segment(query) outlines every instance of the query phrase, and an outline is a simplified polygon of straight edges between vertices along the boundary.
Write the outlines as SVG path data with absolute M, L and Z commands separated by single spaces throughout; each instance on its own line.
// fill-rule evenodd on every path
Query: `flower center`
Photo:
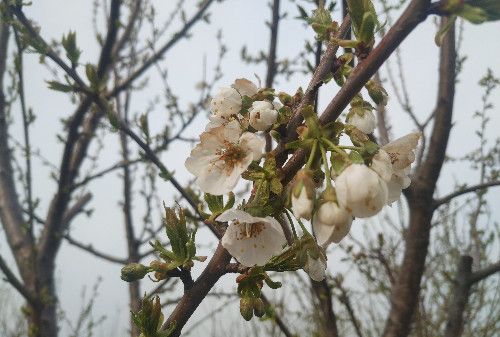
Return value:
M 219 160 L 223 160 L 226 165 L 228 169 L 232 169 L 235 165 L 243 159 L 245 158 L 246 154 L 244 150 L 243 150 L 238 146 L 236 146 L 232 144 L 226 144 L 228 145 L 224 148 L 220 149 L 215 153 L 219 156 Z
M 258 222 L 256 223 L 244 223 L 244 226 L 240 227 L 241 228 L 240 235 L 241 238 L 254 238 L 260 235 L 260 234 L 265 228 L 265 223 L 263 222 Z

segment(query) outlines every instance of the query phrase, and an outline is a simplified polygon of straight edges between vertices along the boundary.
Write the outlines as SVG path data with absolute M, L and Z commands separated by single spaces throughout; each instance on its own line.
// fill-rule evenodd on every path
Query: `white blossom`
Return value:
M 282 228 L 277 220 L 268 216 L 264 218 L 260 217 L 255 217 L 242 210 L 229 209 L 215 219 L 220 222 L 228 222 L 228 227 L 221 241 L 224 248 L 243 265 L 249 267 L 256 265 L 261 266 L 268 262 L 271 257 L 280 253 L 286 241 Z
M 387 152 L 383 149 L 379 149 L 377 153 L 373 156 L 371 165 L 371 169 L 378 173 L 379 175 L 384 181 L 389 182 L 393 174 L 393 167 L 391 162 L 391 158 Z
M 242 100 L 240 95 L 238 91 L 231 87 L 224 87 L 219 89 L 219 91 L 212 99 L 210 105 L 210 109 L 213 115 L 226 118 L 232 115 L 238 114 L 241 109 L 242 105 Z
M 322 281 L 325 277 L 325 273 L 327 265 L 326 262 L 322 256 L 320 256 L 316 259 L 310 256 L 308 252 L 306 262 L 303 268 L 303 269 L 310 277 L 312 279 L 317 282 Z
M 376 120 L 375 116 L 372 111 L 368 110 L 363 110 L 363 113 L 361 115 L 358 113 L 353 113 L 348 116 L 347 123 L 355 127 L 361 131 L 366 134 L 371 134 L 375 130 L 376 124 Z
M 339 207 L 337 203 L 333 201 L 327 201 L 321 205 L 314 215 L 312 223 L 314 231 L 318 244 L 325 247 L 332 242 L 339 243 L 349 232 L 353 218 L 352 215 L 343 208 Z
M 308 196 L 307 189 L 303 186 L 297 198 L 293 192 L 291 196 L 292 209 L 293 213 L 296 218 L 303 218 L 308 220 L 310 219 L 314 204 L 314 200 Z
M 242 97 L 245 96 L 251 97 L 256 94 L 257 94 L 258 90 L 258 88 L 254 83 L 249 80 L 244 78 L 239 78 L 241 79 L 236 79 L 233 85 L 233 88 L 237 90 Z
M 278 114 L 277 110 L 274 109 L 274 105 L 267 101 L 255 101 L 249 109 L 250 119 L 249 124 L 255 129 L 259 131 L 264 131 L 268 129 L 276 122 Z
M 363 164 L 352 164 L 345 169 L 341 173 L 335 180 L 336 189 L 339 205 L 351 213 L 356 217 L 364 218 L 372 216 L 378 213 L 387 202 L 388 192 L 387 185 L 385 181 L 379 177 L 377 173 Z
M 248 167 L 252 161 L 260 159 L 263 153 L 265 142 L 255 134 L 247 132 L 243 133 L 237 121 L 232 121 L 225 125 L 212 128 L 202 133 L 200 137 L 200 142 L 191 152 L 190 157 L 186 160 L 185 165 L 188 170 L 197 177 L 197 182 L 199 186 L 204 192 L 216 195 L 220 195 L 228 193 L 235 187 L 241 175 Z
M 411 172 L 411 165 L 415 159 L 415 150 L 418 144 L 419 139 L 421 135 L 420 132 L 413 132 L 383 146 L 382 149 L 387 152 L 391 160 L 393 173 L 389 182 L 388 183 L 388 204 L 398 200 L 403 189 L 407 188 L 410 184 L 411 180 L 409 176 Z

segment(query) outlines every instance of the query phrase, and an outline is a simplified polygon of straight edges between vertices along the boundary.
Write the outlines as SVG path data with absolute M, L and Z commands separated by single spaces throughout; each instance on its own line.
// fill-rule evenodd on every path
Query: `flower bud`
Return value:
M 292 105 L 293 101 L 293 97 L 284 92 L 280 92 L 278 95 L 278 97 L 280 101 L 283 105 L 288 106 Z
M 314 215 L 312 224 L 317 240 L 318 244 L 324 247 L 328 246 L 331 242 L 338 243 L 348 234 L 353 219 L 351 214 L 346 210 L 338 205 L 336 198 L 335 189 L 327 189 L 323 194 L 321 204 L 317 211 Z
M 250 321 L 253 316 L 253 298 L 247 296 L 240 298 L 240 313 L 245 320 Z
M 262 299 L 260 298 L 255 298 L 253 301 L 253 307 L 255 316 L 259 317 L 263 317 L 266 311 L 265 309 L 265 305 Z
M 383 106 L 387 105 L 388 97 L 388 95 L 386 91 L 377 81 L 371 80 L 370 79 L 365 86 L 368 92 L 371 99 L 378 105 L 383 105 Z
M 273 104 L 267 101 L 255 101 L 249 110 L 250 116 L 250 125 L 255 129 L 259 131 L 264 131 L 268 129 L 276 122 L 278 114 L 277 110 L 275 110 Z
M 355 127 L 361 131 L 366 134 L 371 134 L 375 130 L 376 124 L 376 120 L 375 116 L 371 110 L 365 109 L 361 109 L 355 108 L 357 109 L 351 109 L 351 111 L 348 115 L 346 122 L 351 125 Z
M 138 263 L 132 263 L 125 266 L 121 269 L 121 279 L 127 282 L 131 282 L 139 280 L 143 278 L 147 274 L 149 270 L 148 267 Z
M 315 191 L 314 182 L 312 178 L 312 171 L 305 169 L 301 169 L 296 175 L 292 184 L 291 196 L 292 210 L 296 218 L 303 218 L 308 220 L 311 219 L 311 213 L 313 209 L 315 196 Z
M 363 164 L 353 164 L 342 171 L 335 181 L 336 190 L 338 199 L 339 206 L 343 207 L 354 216 L 362 218 L 370 217 L 378 213 L 387 202 L 388 194 L 388 190 L 386 182 L 380 178 L 378 174 Z

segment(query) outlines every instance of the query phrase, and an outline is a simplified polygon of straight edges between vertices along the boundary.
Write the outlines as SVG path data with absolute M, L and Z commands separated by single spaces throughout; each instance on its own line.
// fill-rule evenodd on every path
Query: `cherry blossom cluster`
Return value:
M 300 258 L 298 263 L 313 279 L 320 280 L 324 278 L 326 266 L 325 248 L 332 243 L 339 243 L 349 232 L 354 218 L 366 218 L 376 215 L 385 206 L 399 199 L 401 192 L 410 185 L 410 165 L 414 161 L 420 133 L 413 133 L 380 147 L 369 136 L 375 129 L 376 121 L 372 105 L 359 94 L 353 99 L 344 123 L 337 122 L 321 126 L 311 105 L 302 110 L 305 123 L 298 128 L 299 139 L 286 144 L 287 149 L 305 149 L 308 154 L 307 162 L 285 189 L 281 184 L 282 173 L 276 165 L 273 151 L 265 153 L 265 141 L 262 133 L 268 133 L 287 123 L 301 96 L 300 91 L 293 97 L 283 93 L 277 94 L 270 88 L 259 88 L 248 79 L 238 79 L 229 87 L 222 88 L 211 100 L 209 121 L 197 144 L 186 161 L 186 168 L 193 174 L 200 189 L 208 195 L 219 196 L 232 193 L 241 177 L 253 181 L 252 195 L 237 208 L 223 208 L 213 214 L 211 220 L 229 223 L 221 243 L 241 265 L 249 267 L 269 265 L 274 257 L 289 253 L 291 245 L 285 238 L 284 228 L 292 227 L 295 242 L 299 242 L 300 249 L 292 248 Z M 380 85 L 370 80 L 365 87 L 375 104 L 387 104 L 387 94 Z M 309 234 L 303 224 L 303 220 L 311 220 L 315 238 Z M 299 240 L 293 224 L 299 223 L 305 236 Z M 340 145 L 340 139 L 345 134 L 351 141 L 352 145 Z M 287 260 L 291 271 L 297 268 L 296 260 Z

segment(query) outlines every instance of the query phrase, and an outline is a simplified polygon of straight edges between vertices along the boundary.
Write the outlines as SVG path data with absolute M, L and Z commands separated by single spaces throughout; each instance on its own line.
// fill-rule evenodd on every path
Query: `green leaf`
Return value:
M 356 151 L 351 151 L 349 154 L 349 159 L 353 162 L 351 163 L 358 164 L 364 164 L 364 161 L 362 156 Z
M 223 211 L 224 207 L 223 200 L 223 196 L 218 196 L 212 195 L 208 193 L 205 193 L 204 198 L 204 199 L 208 206 L 209 210 L 213 213 L 219 213 Z
M 280 179 L 278 178 L 274 178 L 271 180 L 270 191 L 277 195 L 281 195 L 281 194 L 283 190 L 283 186 Z
M 366 152 L 371 155 L 375 154 L 379 149 L 380 147 L 375 143 L 371 141 L 370 141 L 366 143 L 365 142 L 364 147 Z
M 475 0 L 473 3 L 475 7 L 481 8 L 483 11 L 486 17 L 487 21 L 493 21 L 500 20 L 500 1 L 496 0 Z
M 49 89 L 53 90 L 68 93 L 66 92 L 71 92 L 75 89 L 70 85 L 68 85 L 55 81 L 47 81 Z
M 374 33 L 375 29 L 376 19 L 373 14 L 369 12 L 365 12 L 364 16 L 363 17 L 362 22 L 359 33 L 359 40 L 365 43 L 370 43 L 374 38 Z
M 299 12 L 299 16 L 297 18 L 305 20 L 308 20 L 309 18 L 308 14 L 307 13 L 303 7 L 299 5 L 297 5 L 297 8 Z
M 93 88 L 98 88 L 99 83 L 97 75 L 97 71 L 95 66 L 89 63 L 85 66 L 86 75 Z
M 73 66 L 77 64 L 80 56 L 81 54 L 81 50 L 77 48 L 76 39 L 76 32 L 72 32 L 70 31 L 65 37 L 63 34 L 62 43 L 62 44 L 66 52 L 66 56 L 71 62 Z

